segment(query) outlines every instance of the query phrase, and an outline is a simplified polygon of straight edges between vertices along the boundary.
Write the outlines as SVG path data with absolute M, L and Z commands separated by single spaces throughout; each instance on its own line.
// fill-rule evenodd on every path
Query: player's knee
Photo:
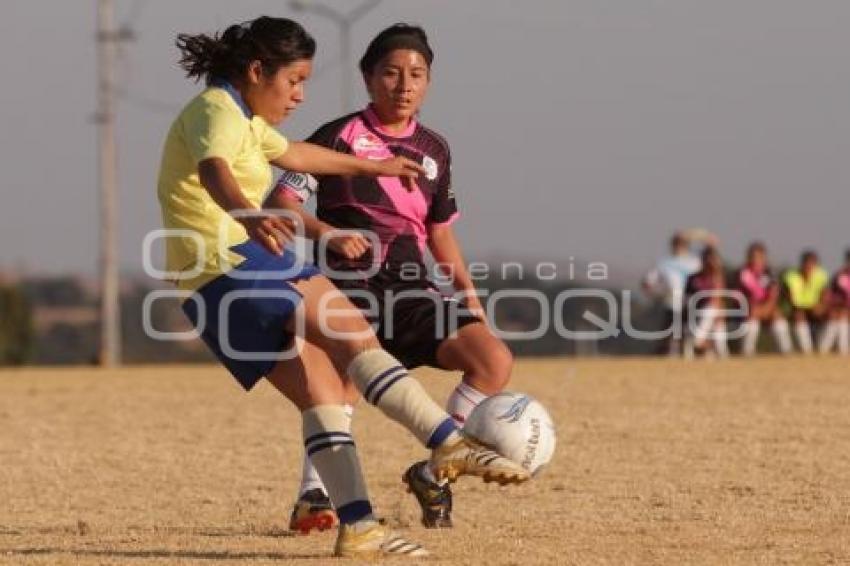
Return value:
M 347 368 L 351 361 L 360 354 L 368 350 L 381 348 L 380 344 L 373 333 L 366 335 L 366 334 L 355 337 L 351 337 L 340 342 L 337 348 L 336 348 L 339 353 L 337 357 L 337 365 L 343 368 Z
M 479 382 L 484 381 L 486 384 L 487 391 L 481 391 L 489 394 L 495 394 L 505 389 L 509 383 L 513 367 L 513 355 L 504 343 L 498 340 L 494 340 L 492 345 L 483 350 L 477 358 L 477 364 L 476 372 Z
M 356 321 L 342 319 L 331 322 L 324 327 L 314 329 L 312 334 L 308 335 L 308 339 L 317 344 L 328 353 L 337 369 L 343 372 L 356 356 L 365 351 L 381 347 L 371 327 L 363 321 L 362 325 Z
M 508 384 L 512 373 L 514 360 L 513 355 L 506 345 L 499 340 L 499 347 L 494 349 L 492 358 L 494 374 L 498 377 L 497 381 L 500 389 L 504 389 Z
M 373 329 L 364 318 L 360 315 L 359 311 L 347 311 L 341 316 L 328 316 L 320 322 L 318 329 L 323 335 L 335 341 L 343 343 L 350 348 L 357 348 L 365 344 L 373 344 L 377 342 Z

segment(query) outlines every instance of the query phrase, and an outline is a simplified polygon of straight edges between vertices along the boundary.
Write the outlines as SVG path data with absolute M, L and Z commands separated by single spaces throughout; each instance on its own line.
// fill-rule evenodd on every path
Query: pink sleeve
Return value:
M 751 298 L 759 295 L 760 288 L 757 281 L 752 272 L 748 270 L 743 270 L 739 276 L 739 280 L 742 291 Z

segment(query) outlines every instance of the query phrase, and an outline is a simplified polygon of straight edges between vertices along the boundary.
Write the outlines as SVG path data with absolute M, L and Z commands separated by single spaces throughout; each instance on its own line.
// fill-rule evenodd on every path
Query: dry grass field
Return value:
M 550 469 L 528 485 L 504 489 L 463 478 L 455 490 L 455 530 L 436 532 L 419 527 L 416 503 L 402 489 L 398 478 L 408 463 L 425 454 L 399 426 L 389 425 L 373 408 L 362 406 L 355 418 L 355 432 L 377 512 L 434 552 L 427 564 L 556 565 L 579 564 L 850 564 L 850 362 L 838 358 L 769 360 L 687 363 L 663 360 L 524 360 L 518 363 L 512 389 L 533 393 L 550 409 L 558 427 L 559 447 Z M 246 396 L 219 367 L 138 367 L 108 373 L 91 369 L 38 369 L 0 372 L 0 564 L 330 564 L 333 535 L 291 536 L 285 529 L 300 467 L 300 427 L 297 413 L 265 383 Z M 444 400 L 456 378 L 425 370 L 417 373 L 437 399 Z

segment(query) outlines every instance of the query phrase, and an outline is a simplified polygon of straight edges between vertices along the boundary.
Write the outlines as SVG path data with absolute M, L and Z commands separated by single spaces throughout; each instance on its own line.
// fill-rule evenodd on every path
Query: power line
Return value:
M 293 11 L 311 13 L 330 20 L 337 25 L 339 32 L 339 44 L 340 48 L 339 59 L 341 66 L 341 77 L 340 92 L 342 112 L 346 113 L 352 110 L 352 90 L 354 81 L 351 60 L 351 29 L 354 23 L 363 17 L 380 4 L 381 0 L 367 0 L 348 12 L 341 12 L 324 4 L 311 2 L 303 0 L 289 0 L 289 6 Z

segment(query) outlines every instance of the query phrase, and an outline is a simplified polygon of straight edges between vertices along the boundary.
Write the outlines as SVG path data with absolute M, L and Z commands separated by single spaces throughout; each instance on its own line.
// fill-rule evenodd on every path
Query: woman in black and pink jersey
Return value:
M 828 294 L 828 319 L 820 339 L 819 348 L 820 353 L 830 353 L 836 346 L 839 353 L 846 355 L 850 353 L 850 247 L 845 252 L 844 265 L 834 276 Z
M 767 256 L 767 249 L 764 243 L 757 241 L 750 244 L 747 250 L 746 263 L 739 271 L 737 277 L 738 288 L 746 298 L 748 310 L 744 326 L 744 334 L 741 354 L 748 356 L 755 355 L 761 326 L 769 324 L 778 349 L 784 354 L 789 354 L 792 350 L 790 328 L 779 306 L 780 287 L 769 266 Z
M 724 307 L 726 284 L 721 256 L 715 247 L 708 247 L 703 250 L 701 257 L 701 269 L 688 277 L 685 287 L 685 312 L 687 320 L 687 349 L 700 356 L 709 353 L 709 347 L 713 346 L 713 354 L 722 357 L 728 356 Z
M 378 160 L 402 155 L 423 165 L 427 174 L 406 187 L 397 178 L 325 175 L 315 179 L 289 172 L 284 174 L 266 201 L 266 207 L 293 209 L 302 215 L 307 236 L 317 241 L 317 261 L 324 271 L 377 326 L 377 333 L 384 347 L 398 357 L 406 367 L 429 366 L 463 373 L 462 381 L 448 399 L 448 411 L 460 425 L 484 398 L 502 391 L 510 380 L 513 358 L 507 346 L 490 332 L 452 227 L 458 215 L 451 179 L 450 151 L 444 138 L 418 121 L 418 114 L 429 88 L 434 55 L 423 29 L 400 23 L 381 31 L 371 42 L 359 64 L 371 102 L 365 109 L 326 123 L 309 138 L 311 142 L 360 157 Z M 428 527 L 451 527 L 451 493 L 447 484 L 437 484 L 423 461 L 407 469 L 403 477 L 423 508 L 423 524 Z M 306 459 L 299 499 L 292 514 L 291 529 L 308 530 L 314 514 L 327 512 L 328 503 L 320 480 Z M 425 258 L 426 251 L 450 273 L 455 295 L 444 297 L 427 277 Z M 302 210 L 301 203 L 317 191 L 317 212 L 315 218 Z M 357 399 L 352 388 L 351 404 Z

